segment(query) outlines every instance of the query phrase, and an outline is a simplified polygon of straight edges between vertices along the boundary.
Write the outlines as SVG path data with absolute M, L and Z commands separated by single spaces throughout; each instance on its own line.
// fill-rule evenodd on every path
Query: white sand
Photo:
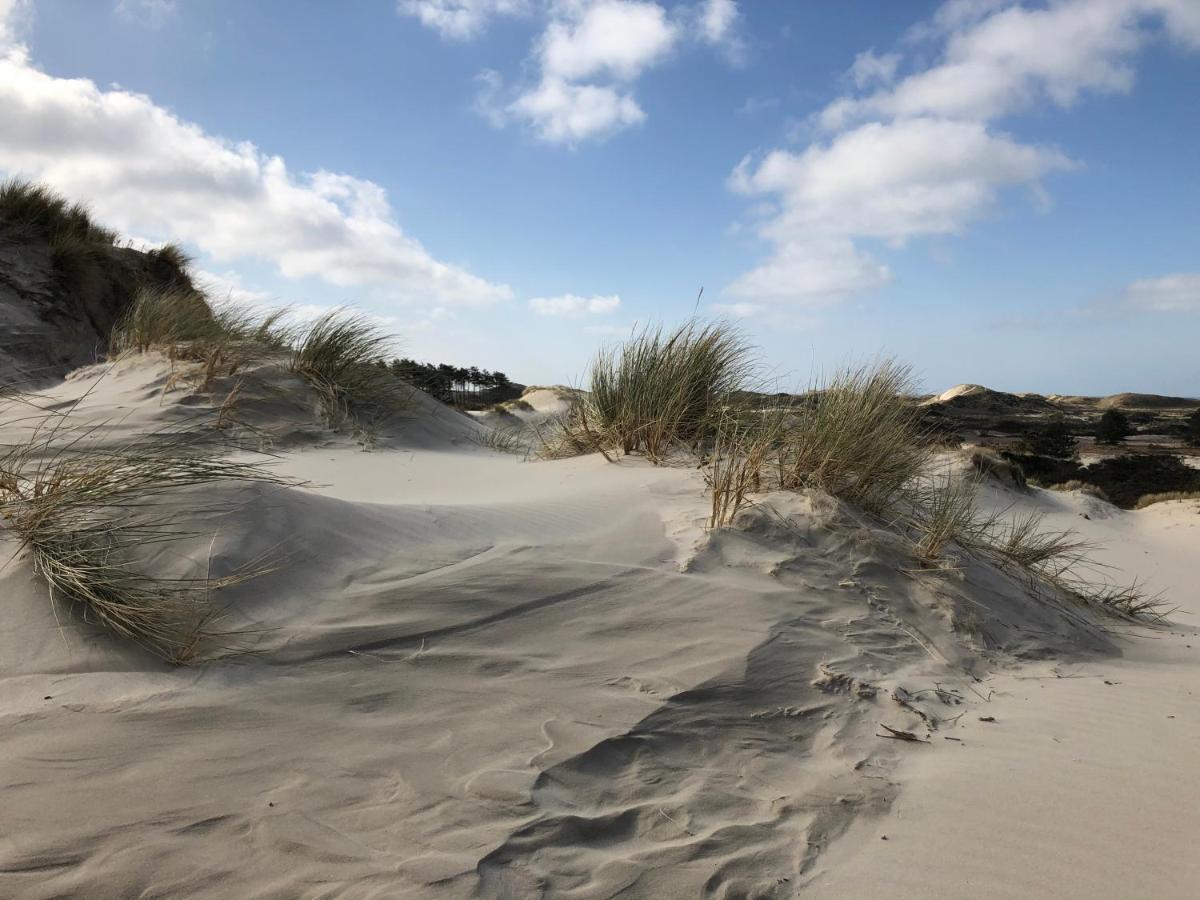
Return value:
M 590 458 L 528 463 L 478 447 L 474 421 L 429 402 L 367 452 L 314 426 L 304 391 L 283 377 L 247 394 L 243 445 L 257 439 L 283 452 L 275 466 L 310 487 L 216 487 L 240 504 L 234 514 L 206 520 L 193 552 L 220 573 L 273 548 L 289 555 L 284 570 L 230 591 L 231 627 L 253 629 L 254 654 L 173 670 L 58 612 L 21 559 L 0 571 L 8 615 L 0 635 L 0 766 L 5 826 L 0 832 L 0 896 L 397 897 L 854 897 L 1195 896 L 1198 788 L 1190 776 L 1200 722 L 1192 697 L 1200 671 L 1192 630 L 1111 635 L 1027 598 L 1009 578 L 972 564 L 957 578 L 911 572 L 912 558 L 892 535 L 827 499 L 778 495 L 725 532 L 706 534 L 707 503 L 698 471 Z M 1039 492 L 1024 500 L 1114 542 L 1111 559 L 1195 608 L 1190 572 L 1200 530 L 1195 502 L 1083 519 L 1092 499 Z M 152 360 L 78 375 L 55 395 L 86 398 L 76 416 L 108 423 L 98 436 L 110 441 L 206 407 Z M 896 687 L 915 694 L 914 705 L 942 723 L 929 747 L 876 738 L 880 722 L 923 733 L 921 719 L 891 699 Z M 1036 679 L 1050 669 L 1109 678 Z M 949 705 L 924 689 L 951 690 Z

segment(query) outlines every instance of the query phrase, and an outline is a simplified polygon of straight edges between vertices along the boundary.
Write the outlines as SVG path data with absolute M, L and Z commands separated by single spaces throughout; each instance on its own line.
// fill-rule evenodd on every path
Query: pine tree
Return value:
M 1096 439 L 1098 443 L 1113 445 L 1123 442 L 1125 438 L 1134 433 L 1127 416 L 1118 410 L 1112 409 L 1105 412 L 1099 421 L 1096 431 Z

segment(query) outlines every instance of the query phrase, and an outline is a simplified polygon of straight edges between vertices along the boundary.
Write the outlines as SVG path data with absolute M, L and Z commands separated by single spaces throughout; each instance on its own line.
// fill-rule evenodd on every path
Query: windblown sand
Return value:
M 5 614 L 0 640 L 1 897 L 867 897 L 1194 897 L 1199 889 L 1200 784 L 1191 775 L 1200 741 L 1200 636 L 1183 610 L 1168 629 L 1105 628 L 1027 599 L 1012 579 L 970 564 L 952 575 L 919 572 L 898 538 L 824 496 L 770 495 L 727 530 L 706 532 L 707 500 L 699 471 L 596 457 L 529 463 L 478 445 L 478 423 L 424 400 L 369 452 L 314 425 L 299 389 L 281 378 L 245 395 L 243 446 L 273 449 L 273 468 L 306 486 L 215 486 L 234 512 L 206 519 L 191 562 L 223 572 L 267 552 L 285 560 L 282 570 L 228 592 L 228 624 L 251 651 L 173 670 L 54 606 L 12 541 L 0 546 Z M 1030 505 L 1109 545 L 1103 558 L 1194 610 L 1200 503 L 1183 501 L 1125 513 L 1083 496 L 990 489 L 989 503 Z M 220 403 L 191 392 L 151 359 L 82 371 L 41 402 L 81 401 L 72 416 L 103 424 L 95 439 L 115 442 Z M 932 720 L 929 745 L 881 738 L 881 723 L 924 736 Z

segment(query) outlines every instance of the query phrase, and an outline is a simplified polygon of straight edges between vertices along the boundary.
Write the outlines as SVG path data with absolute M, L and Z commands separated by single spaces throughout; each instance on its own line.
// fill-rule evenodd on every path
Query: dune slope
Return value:
M 276 572 L 228 591 L 226 624 L 238 649 L 197 668 L 170 668 L 51 603 L 19 555 L 0 571 L 9 614 L 0 637 L 0 773 L 7 826 L 0 838 L 0 896 L 789 897 L 810 889 L 849 897 L 896 881 L 875 868 L 876 832 L 927 786 L 940 765 L 986 764 L 974 738 L 1019 657 L 1082 667 L 1116 659 L 1126 642 L 1078 614 L 1031 601 L 1010 576 L 974 563 L 951 575 L 920 572 L 892 533 L 826 497 L 780 494 L 743 513 L 733 529 L 706 533 L 707 501 L 698 471 L 592 457 L 537 463 L 483 449 L 471 419 L 422 400 L 371 452 L 305 421 L 306 396 L 277 378 L 250 402 L 239 446 L 286 448 L 270 464 L 293 485 L 218 485 L 222 512 L 202 515 L 189 563 L 221 572 L 270 552 L 283 561 Z M 42 403 L 78 402 L 71 415 L 108 441 L 217 406 L 152 357 L 79 373 Z M 882 723 L 940 745 L 919 746 L 879 736 Z M 1064 781 L 1059 806 L 1092 781 Z M 1033 731 L 1055 708 L 1047 706 L 1020 727 Z M 943 739 L 962 733 L 975 755 Z M 1006 896 L 993 879 L 978 896 Z M 987 752 L 1016 752 L 1018 737 Z

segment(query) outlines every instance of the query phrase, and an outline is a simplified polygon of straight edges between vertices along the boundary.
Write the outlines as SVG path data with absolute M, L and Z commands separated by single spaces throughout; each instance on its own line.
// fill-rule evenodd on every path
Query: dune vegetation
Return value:
M 155 551 L 197 538 L 187 524 L 216 507 L 193 494 L 188 503 L 166 502 L 183 489 L 231 481 L 280 482 L 262 466 L 197 453 L 187 432 L 153 435 L 117 448 L 97 446 L 90 429 L 72 430 L 59 415 L 46 417 L 26 441 L 0 451 L 0 530 L 9 530 L 31 557 L 33 568 L 45 580 L 51 601 L 81 607 L 85 621 L 93 621 L 175 663 L 190 663 L 218 634 L 219 604 L 213 594 L 270 570 L 268 564 L 250 566 L 217 578 L 207 572 L 176 576 L 156 575 Z
M 945 566 L 955 551 L 1022 574 L 1033 591 L 1084 604 L 1118 616 L 1156 619 L 1163 614 L 1162 603 L 1133 586 L 1096 588 L 1089 544 L 1070 532 L 1043 529 L 1040 516 L 1014 519 L 1001 513 L 983 514 L 976 503 L 982 474 L 1002 475 L 1015 488 L 1024 488 L 1020 467 L 992 455 L 946 461 L 914 398 L 916 391 L 911 369 L 891 359 L 840 369 L 799 396 L 753 394 L 754 350 L 733 325 L 690 320 L 673 330 L 648 326 L 618 346 L 602 350 L 592 362 L 585 395 L 567 421 L 545 443 L 549 457 L 600 451 L 611 459 L 620 454 L 640 454 L 658 465 L 686 459 L 702 465 L 711 501 L 709 528 L 728 527 L 755 496 L 771 491 L 819 491 L 876 517 L 905 536 L 918 563 L 933 570 Z

